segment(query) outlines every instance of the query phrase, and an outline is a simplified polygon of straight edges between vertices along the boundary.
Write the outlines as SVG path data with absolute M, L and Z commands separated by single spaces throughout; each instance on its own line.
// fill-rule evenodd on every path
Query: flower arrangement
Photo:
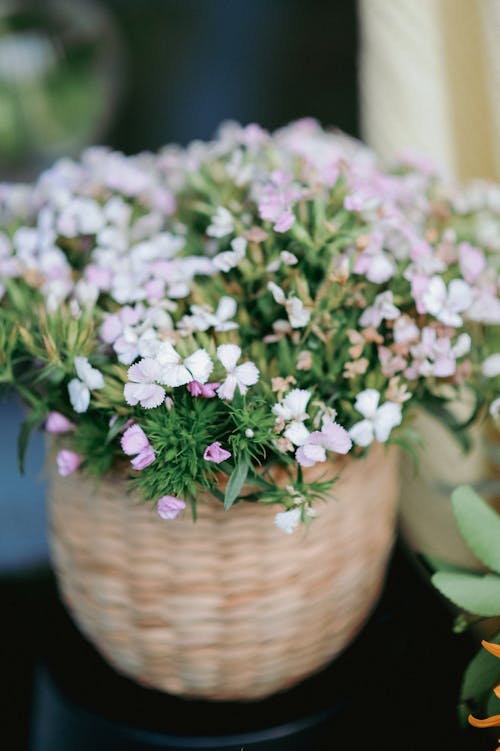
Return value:
M 270 134 L 256 125 L 225 124 L 215 140 L 128 157 L 105 148 L 89 148 L 78 161 L 60 160 L 31 186 L 3 185 L 0 190 L 0 382 L 15 387 L 30 409 L 20 440 L 21 457 L 31 428 L 41 424 L 59 443 L 57 470 L 65 477 L 80 468 L 96 476 L 127 466 L 131 483 L 164 519 L 174 519 L 188 502 L 195 517 L 198 490 L 207 489 L 229 508 L 240 499 L 279 505 L 276 526 L 289 533 L 315 516 L 314 504 L 331 485 L 332 480 L 307 480 L 302 469 L 325 463 L 330 455 L 362 456 L 373 442 L 415 445 L 409 413 L 412 404 L 426 405 L 448 421 L 447 404 L 466 384 L 474 387 L 479 405 L 492 402 L 500 371 L 500 355 L 483 329 L 500 323 L 498 271 L 471 238 L 477 231 L 477 210 L 467 204 L 467 194 L 447 192 L 433 169 L 407 155 L 389 171 L 382 171 L 371 152 L 356 141 L 306 119 Z M 290 480 L 283 488 L 274 484 L 270 466 L 285 467 Z

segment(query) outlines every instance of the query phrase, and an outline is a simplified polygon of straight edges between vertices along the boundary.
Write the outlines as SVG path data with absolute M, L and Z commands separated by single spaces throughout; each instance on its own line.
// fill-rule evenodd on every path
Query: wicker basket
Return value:
M 52 479 L 51 523 L 53 560 L 63 598 L 82 631 L 117 670 L 143 684 L 175 694 L 212 699 L 257 699 L 286 688 L 322 667 L 355 637 L 378 598 L 393 540 L 398 489 L 397 454 L 376 446 L 364 460 L 345 460 L 328 468 L 336 474 L 341 467 L 341 479 L 335 484 L 330 502 L 318 504 L 319 518 L 310 526 L 287 536 L 272 524 L 277 508 L 242 502 L 225 514 L 220 503 L 209 497 L 200 499 L 198 521 L 194 525 L 188 511 L 171 523 L 161 520 L 152 509 L 127 494 L 121 478 L 109 478 L 98 486 L 80 476 Z

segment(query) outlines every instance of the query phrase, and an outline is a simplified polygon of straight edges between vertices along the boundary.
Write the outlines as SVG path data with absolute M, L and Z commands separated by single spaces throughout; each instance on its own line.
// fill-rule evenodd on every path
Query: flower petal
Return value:
M 332 421 L 328 421 L 323 426 L 320 434 L 321 436 L 321 445 L 329 451 L 333 451 L 340 454 L 344 454 L 348 453 L 352 446 L 352 441 L 347 430 L 340 425 Z
M 279 529 L 287 534 L 292 534 L 300 522 L 301 516 L 301 511 L 299 508 L 295 508 L 288 511 L 278 512 L 275 516 L 275 524 Z
M 142 428 L 138 424 L 133 424 L 124 432 L 121 438 L 121 446 L 124 453 L 128 455 L 138 454 L 147 449 L 150 444 L 148 439 Z
M 234 375 L 238 381 L 242 393 L 244 393 L 241 387 L 254 385 L 259 379 L 260 374 L 258 369 L 253 362 L 248 361 L 238 366 L 234 369 Z
M 241 349 L 238 345 L 232 344 L 222 344 L 217 349 L 217 357 L 227 371 L 232 371 L 236 366 L 236 364 L 241 355 Z
M 136 383 L 150 383 L 159 379 L 161 371 L 160 365 L 155 359 L 149 358 L 144 358 L 137 363 L 131 366 L 128 370 L 128 379 Z
M 185 367 L 190 371 L 192 378 L 202 384 L 206 383 L 213 369 L 213 363 L 209 355 L 205 349 L 199 349 L 184 360 Z
M 69 382 L 68 387 L 69 399 L 74 410 L 78 413 L 83 413 L 87 411 L 90 401 L 90 392 L 87 386 L 83 382 L 76 378 L 74 378 Z
M 401 405 L 394 402 L 387 402 L 378 409 L 374 422 L 374 430 L 376 439 L 380 442 L 385 442 L 388 438 L 393 428 L 400 424 L 402 419 L 402 414 Z
M 186 506 L 185 502 L 181 499 L 170 495 L 165 495 L 160 498 L 157 503 L 157 513 L 162 519 L 169 520 L 175 519 Z
M 125 399 L 129 405 L 134 406 L 140 403 L 142 407 L 149 409 L 157 407 L 162 403 L 165 397 L 165 391 L 161 386 L 154 384 L 143 384 L 127 383 L 124 387 L 124 393 Z
M 364 420 L 357 423 L 350 428 L 349 433 L 353 442 L 357 445 L 364 447 L 366 447 L 372 443 L 374 436 L 374 432 L 373 423 L 369 420 Z
M 74 362 L 76 371 L 78 376 L 85 384 L 90 389 L 101 389 L 104 385 L 104 381 L 102 373 L 91 365 L 86 357 L 75 357 Z
M 374 389 L 367 389 L 358 394 L 354 406 L 357 411 L 365 417 L 370 419 L 374 417 L 376 413 L 380 398 L 380 393 Z

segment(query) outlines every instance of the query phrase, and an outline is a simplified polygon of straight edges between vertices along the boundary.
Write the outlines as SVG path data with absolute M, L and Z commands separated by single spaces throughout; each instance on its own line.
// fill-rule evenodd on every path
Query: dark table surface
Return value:
M 154 733 L 209 735 L 263 731 L 273 726 L 310 719 L 316 712 L 329 715 L 315 750 L 322 751 L 337 749 L 405 749 L 489 751 L 495 747 L 496 732 L 460 727 L 455 710 L 461 676 L 470 657 L 479 649 L 479 637 L 452 633 L 453 613 L 432 588 L 400 541 L 394 550 L 381 600 L 363 630 L 349 648 L 320 674 L 290 692 L 256 704 L 217 704 L 185 701 L 142 688 L 113 672 L 78 633 L 60 602 L 52 574 L 48 568 L 3 578 L 0 583 L 3 604 L 1 626 L 3 735 L 10 743 L 0 746 L 10 751 L 27 750 L 31 729 L 35 674 L 49 676 L 63 695 L 94 717 L 102 717 L 112 725 Z M 311 745 L 304 745 L 304 751 L 312 751 Z

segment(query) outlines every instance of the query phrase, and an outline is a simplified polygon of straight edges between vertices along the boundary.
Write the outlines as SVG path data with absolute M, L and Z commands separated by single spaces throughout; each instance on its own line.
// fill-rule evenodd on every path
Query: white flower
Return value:
M 165 390 L 155 382 L 159 380 L 161 376 L 161 366 L 157 360 L 150 358 L 144 358 L 140 362 L 133 365 L 128 369 L 128 377 L 130 382 L 125 384 L 124 391 L 125 400 L 129 405 L 134 406 L 139 403 L 143 407 L 147 409 L 158 407 L 163 401 L 165 397 Z
M 301 389 L 292 389 L 284 398 L 281 402 L 273 406 L 272 411 L 278 418 L 283 420 L 288 423 L 284 436 L 296 446 L 300 446 L 307 442 L 309 435 L 309 430 L 305 427 L 304 422 L 309 416 L 306 410 L 307 404 L 311 395 L 309 391 Z
M 496 420 L 500 417 L 500 398 L 496 398 L 491 404 L 489 410 L 490 415 Z
M 197 380 L 201 383 L 206 383 L 213 368 L 213 364 L 211 359 L 205 349 L 199 349 L 183 360 L 173 347 L 169 342 L 163 342 L 160 347 L 156 358 L 161 367 L 161 372 L 158 380 L 161 384 L 173 387 L 177 387 L 188 383 L 193 380 Z
M 238 328 L 238 324 L 230 320 L 236 314 L 237 306 L 236 301 L 232 298 L 228 296 L 223 296 L 220 300 L 217 309 L 214 314 L 208 306 L 191 305 L 192 316 L 184 316 L 181 322 L 181 328 L 189 329 L 197 331 L 205 331 L 212 326 L 215 331 L 222 332 Z
M 233 218 L 230 212 L 224 207 L 218 207 L 215 214 L 213 215 L 212 220 L 206 231 L 210 237 L 221 238 L 231 233 L 234 228 Z
M 290 325 L 294 328 L 301 328 L 307 325 L 310 319 L 311 313 L 309 309 L 305 308 L 303 302 L 298 297 L 294 296 L 287 299 L 283 290 L 275 283 L 271 281 L 268 284 L 268 288 L 277 303 L 285 306 L 288 314 Z
M 306 326 L 310 320 L 311 314 L 309 310 L 305 308 L 303 302 L 295 296 L 288 299 L 285 305 L 292 328 L 301 328 Z
M 95 368 L 91 366 L 87 358 L 85 357 L 75 357 L 74 362 L 77 374 L 82 381 L 87 385 L 89 389 L 101 389 L 104 385 L 104 380 L 101 372 Z
M 274 282 L 270 281 L 268 284 L 268 288 L 272 295 L 275 301 L 279 304 L 285 304 L 286 298 L 284 291 Z
M 457 327 L 462 325 L 462 319 L 459 314 L 469 308 L 472 303 L 472 294 L 470 286 L 463 280 L 459 279 L 455 279 L 450 282 L 447 289 L 445 283 L 440 276 L 433 276 L 430 281 L 425 292 L 422 295 L 422 302 L 428 312 L 434 316 L 445 325 Z
M 395 320 L 400 315 L 400 311 L 394 304 L 392 291 L 388 290 L 376 296 L 374 302 L 373 306 L 367 308 L 360 317 L 359 322 L 362 327 L 371 326 L 378 327 L 383 320 Z
M 87 411 L 90 401 L 90 390 L 101 389 L 104 385 L 104 380 L 101 372 L 91 366 L 87 358 L 79 356 L 74 358 L 74 364 L 78 377 L 71 380 L 68 385 L 69 398 L 74 410 L 78 413 L 83 413 Z
M 160 340 L 155 330 L 151 327 L 146 329 L 140 334 L 130 326 L 124 328 L 122 335 L 117 338 L 113 345 L 113 347 L 121 363 L 129 365 L 139 356 L 144 357 L 155 357 L 160 347 Z
M 477 288 L 473 290 L 473 300 L 471 305 L 467 312 L 468 319 L 482 323 L 492 325 L 500 324 L 500 300 L 489 291 L 490 290 Z
M 397 343 L 405 343 L 414 341 L 419 339 L 420 331 L 416 324 L 408 315 L 404 314 L 395 320 L 393 331 L 394 341 Z
M 483 361 L 481 368 L 482 375 L 489 378 L 495 377 L 500 375 L 500 353 L 498 353 L 490 356 Z
M 69 238 L 77 237 L 80 235 L 93 235 L 98 233 L 104 226 L 104 215 L 101 206 L 93 199 L 81 197 L 76 197 L 65 206 L 58 218 L 57 227 L 59 234 Z
M 74 410 L 78 413 L 83 413 L 87 411 L 90 401 L 90 392 L 86 385 L 76 378 L 73 378 L 68 385 L 68 390 L 70 402 Z
M 389 401 L 379 407 L 380 393 L 374 389 L 367 389 L 358 394 L 354 407 L 365 419 L 357 423 L 350 429 L 349 433 L 354 443 L 364 447 L 370 445 L 374 439 L 380 442 L 385 442 L 388 438 L 392 429 L 401 423 L 402 417 L 401 405 L 394 402 Z
M 280 253 L 280 257 L 282 261 L 285 265 L 290 265 L 290 266 L 294 265 L 298 263 L 298 258 L 292 253 L 288 251 L 281 251 Z
M 234 344 L 222 344 L 217 349 L 217 357 L 227 371 L 227 376 L 225 380 L 217 390 L 218 396 L 222 399 L 232 401 L 237 386 L 241 394 L 245 394 L 250 386 L 256 384 L 259 378 L 259 371 L 253 362 L 248 361 L 240 365 L 236 364 L 241 355 L 241 348 Z
M 470 335 L 466 333 L 461 333 L 457 338 L 454 345 L 452 347 L 452 352 L 455 358 L 459 358 L 470 352 L 472 341 Z
M 282 512 L 278 512 L 275 516 L 275 524 L 279 529 L 287 534 L 292 534 L 299 524 L 301 519 L 301 508 L 295 508 L 288 511 Z
M 246 239 L 242 237 L 236 237 L 231 242 L 232 251 L 224 251 L 216 255 L 212 260 L 214 266 L 221 271 L 226 272 L 238 265 L 245 256 L 247 243 Z
M 84 279 L 80 279 L 76 284 L 74 290 L 76 299 L 83 307 L 93 307 L 97 301 L 99 294 L 99 290 L 96 285 L 86 281 Z

